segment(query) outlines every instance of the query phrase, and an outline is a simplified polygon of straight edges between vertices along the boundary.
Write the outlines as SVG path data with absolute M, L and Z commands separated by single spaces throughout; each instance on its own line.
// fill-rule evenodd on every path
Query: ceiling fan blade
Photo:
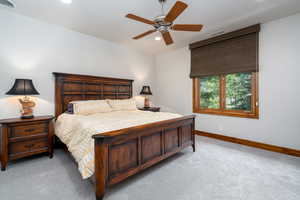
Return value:
M 188 6 L 186 3 L 179 1 L 178 0 L 169 12 L 165 18 L 165 21 L 169 22 L 173 22 Z
M 168 45 L 169 45 L 173 43 L 173 40 L 171 36 L 170 32 L 166 31 L 167 32 L 162 32 L 162 35 L 164 40 L 167 46 Z
M 202 30 L 203 26 L 204 25 L 198 24 L 177 24 L 173 25 L 171 29 L 177 31 L 191 31 L 198 32 Z
M 155 22 L 141 17 L 131 14 L 127 14 L 126 17 L 137 21 L 151 25 L 154 25 L 155 23 Z
M 151 30 L 141 34 L 133 38 L 134 39 L 136 40 L 146 36 L 155 32 L 156 32 L 155 28 L 154 30 Z

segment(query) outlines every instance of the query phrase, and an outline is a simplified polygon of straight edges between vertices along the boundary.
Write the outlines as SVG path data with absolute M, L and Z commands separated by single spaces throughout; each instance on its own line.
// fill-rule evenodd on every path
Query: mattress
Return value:
M 77 115 L 69 114 L 65 113 L 59 116 L 55 124 L 55 133 L 58 138 L 65 144 L 77 163 L 79 171 L 84 179 L 90 178 L 94 173 L 94 141 L 92 138 L 93 135 L 135 126 L 143 125 L 145 124 L 172 119 L 182 117 L 181 115 L 172 113 L 158 112 L 153 112 L 136 110 L 134 111 L 117 111 L 105 113 L 100 113 L 86 116 L 82 115 Z

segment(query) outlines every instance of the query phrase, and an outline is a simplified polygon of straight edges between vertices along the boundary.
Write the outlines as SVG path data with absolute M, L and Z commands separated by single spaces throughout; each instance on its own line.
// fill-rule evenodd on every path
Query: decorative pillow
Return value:
M 90 100 L 86 101 L 78 101 L 70 102 L 68 106 L 68 113 L 71 113 L 81 115 L 89 115 L 98 113 L 102 113 L 111 112 L 112 110 L 112 109 L 106 100 Z
M 136 104 L 135 99 L 131 98 L 132 99 L 116 100 L 107 100 L 108 103 L 111 107 L 113 111 L 119 111 L 124 110 L 126 111 L 137 110 L 137 108 Z

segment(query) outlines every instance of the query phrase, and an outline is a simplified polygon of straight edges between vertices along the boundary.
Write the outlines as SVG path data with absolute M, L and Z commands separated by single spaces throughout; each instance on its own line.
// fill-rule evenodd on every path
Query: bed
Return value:
M 93 174 L 95 181 L 95 191 L 97 200 L 102 200 L 108 187 L 112 186 L 162 161 L 188 147 L 192 147 L 195 152 L 195 138 L 194 133 L 195 119 L 195 115 L 183 116 L 174 114 L 160 113 L 153 113 L 145 111 L 118 112 L 103 114 L 97 114 L 93 116 L 81 118 L 64 114 L 67 110 L 69 103 L 73 101 L 110 99 L 128 99 L 132 98 L 132 88 L 133 80 L 72 74 L 58 73 L 53 73 L 55 77 L 55 112 L 56 118 L 65 118 L 70 120 L 70 128 L 86 121 L 85 126 L 78 126 L 83 129 L 77 128 L 79 136 L 85 131 L 84 135 L 88 136 L 87 141 L 93 143 L 92 148 L 93 153 L 85 157 L 92 157 L 93 163 L 89 169 L 80 171 L 85 178 L 89 177 Z M 115 118 L 120 124 L 112 124 L 96 129 L 93 124 L 100 122 L 104 124 L 108 124 Z M 129 125 L 124 125 L 126 121 Z M 89 132 L 85 130 L 93 130 Z

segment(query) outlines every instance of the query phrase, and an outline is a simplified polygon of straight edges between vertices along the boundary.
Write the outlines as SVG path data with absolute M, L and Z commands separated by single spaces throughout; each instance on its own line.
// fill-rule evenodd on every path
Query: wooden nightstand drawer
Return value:
M 30 125 L 18 126 L 12 127 L 11 132 L 9 136 L 10 137 L 23 137 L 28 136 L 35 135 L 43 133 L 47 133 L 48 132 L 47 129 L 48 128 L 46 123 L 41 123 L 39 124 L 34 124 Z
M 16 154 L 25 154 L 29 152 L 32 152 L 42 150 L 47 150 L 48 148 L 48 142 L 47 138 L 43 138 L 41 139 L 33 140 L 21 142 L 17 142 L 11 143 L 9 145 L 8 153 L 10 156 L 14 156 Z

